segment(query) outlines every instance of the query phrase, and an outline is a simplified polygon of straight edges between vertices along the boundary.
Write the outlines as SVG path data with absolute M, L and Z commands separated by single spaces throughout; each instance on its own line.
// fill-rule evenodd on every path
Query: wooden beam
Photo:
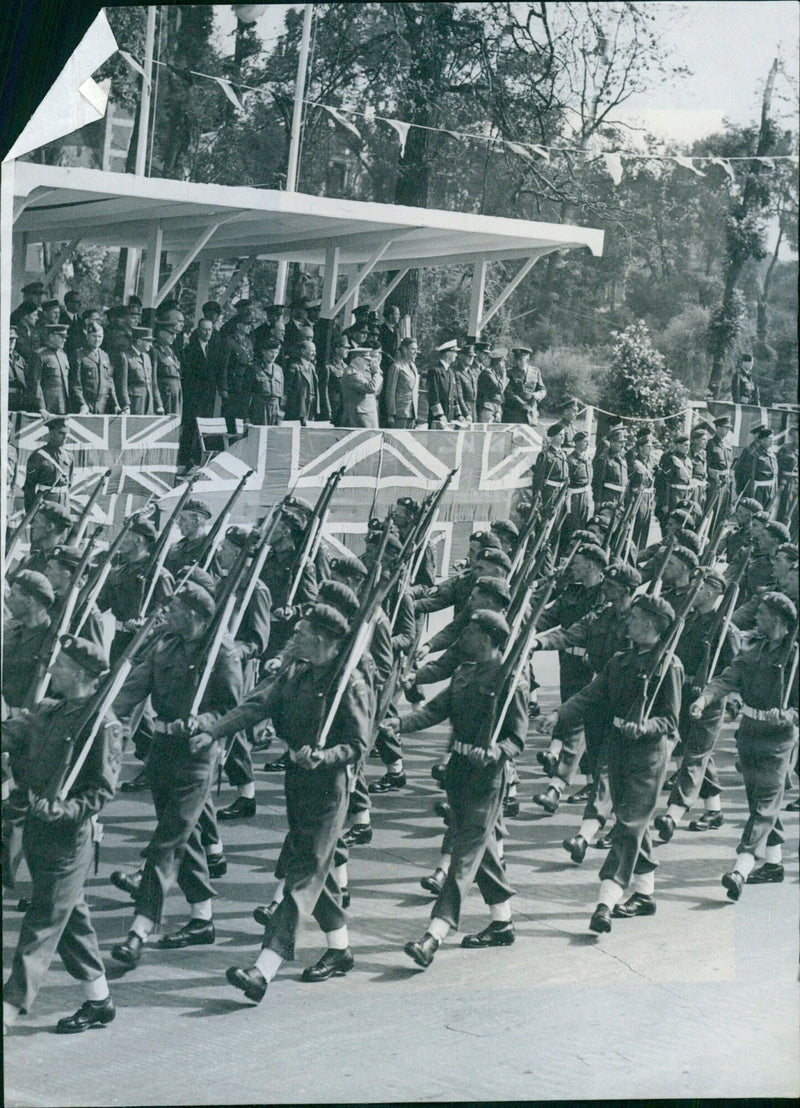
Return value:
M 160 266 L 163 243 L 163 231 L 159 221 L 150 226 L 146 250 L 142 298 L 144 307 L 151 308 L 156 306 L 156 298 L 158 290 L 158 282 L 160 274 Z
M 410 270 L 412 266 L 406 266 L 400 269 L 393 279 L 386 285 L 377 299 L 370 304 L 371 309 L 377 311 L 384 303 L 388 297 L 400 283 Z
M 357 289 L 359 289 L 362 282 L 373 270 L 392 244 L 393 240 L 389 238 L 365 265 L 359 268 L 355 276 L 355 282 L 348 287 L 333 307 L 331 318 L 335 317 L 353 298 Z
M 320 312 L 321 318 L 328 319 L 334 318 L 333 310 L 335 305 L 336 294 L 339 272 L 339 261 L 340 251 L 338 246 L 329 246 L 326 250 L 325 266 L 324 271 L 322 293 L 322 302 Z
M 505 303 L 542 255 L 537 253 L 526 260 L 514 276 L 506 285 L 490 308 L 487 309 L 478 322 L 478 332 L 481 332 L 489 321 Z
M 14 205 L 13 218 L 14 223 L 18 219 L 34 199 L 38 201 L 47 197 L 58 190 L 50 188 L 34 194 L 36 190 L 32 190 L 27 196 L 17 199 Z
M 157 307 L 174 287 L 203 248 L 223 223 L 232 221 L 230 220 L 220 221 L 207 228 L 191 248 L 174 267 L 170 276 L 158 292 L 153 306 Z
M 468 335 L 480 338 L 480 322 L 483 312 L 487 261 L 485 256 L 474 262 L 468 325 Z
M 53 260 L 49 268 L 42 278 L 44 284 L 49 285 L 61 267 L 69 258 L 81 240 L 80 238 L 73 238 L 70 242 L 64 245 Z

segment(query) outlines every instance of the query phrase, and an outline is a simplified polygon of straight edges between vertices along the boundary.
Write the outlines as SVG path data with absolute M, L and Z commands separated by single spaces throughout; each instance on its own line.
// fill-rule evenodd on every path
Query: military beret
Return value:
M 785 622 L 789 626 L 797 620 L 797 610 L 795 604 L 785 594 L 775 591 L 771 591 L 762 595 L 759 602 L 766 607 Z
M 512 349 L 512 354 L 519 355 L 526 354 L 530 355 L 532 352 L 531 348 L 524 346 L 519 346 Z
M 732 422 L 729 416 L 724 415 L 714 419 L 714 423 L 715 427 L 725 427 L 729 428 L 732 427 Z
M 281 512 L 281 523 L 291 531 L 296 536 L 301 536 L 305 532 L 307 524 L 305 520 L 297 513 L 290 511 Z
M 476 544 L 482 549 L 492 548 L 497 549 L 501 549 L 500 541 L 496 534 L 485 530 L 479 530 L 472 533 L 469 538 L 469 544 Z
M 776 554 L 783 555 L 787 560 L 795 562 L 798 561 L 799 553 L 797 544 L 787 542 L 778 547 Z
M 131 533 L 139 535 L 143 537 L 149 542 L 155 542 L 158 536 L 158 533 L 154 524 L 150 519 L 142 518 L 136 518 L 129 529 Z
M 604 580 L 610 580 L 631 592 L 642 583 L 642 577 L 640 572 L 633 566 L 625 562 L 617 562 L 608 567 L 604 576 Z
M 52 502 L 45 502 L 39 511 L 39 515 L 46 519 L 50 522 L 58 525 L 60 530 L 71 525 L 72 519 L 69 509 L 66 506 Z
M 490 595 L 505 607 L 510 603 L 511 596 L 510 587 L 505 579 L 493 577 L 480 577 L 474 583 L 473 590 L 477 589 L 485 595 Z
M 349 627 L 345 617 L 335 608 L 326 604 L 316 604 L 305 618 L 314 630 L 331 638 L 342 638 L 348 633 Z
M 173 600 L 178 600 L 190 611 L 205 618 L 213 616 L 215 609 L 214 599 L 207 589 L 203 587 L 194 580 L 187 580 L 173 595 Z
M 413 498 L 408 496 L 397 498 L 396 505 L 416 515 L 421 511 L 421 506 L 419 502 Z
M 153 339 L 153 331 L 150 327 L 136 326 L 132 328 L 132 338 L 135 340 L 147 340 L 149 341 Z
M 590 545 L 600 545 L 599 539 L 593 532 L 586 530 L 580 530 L 573 533 L 572 537 L 573 541 L 578 540 L 579 545 L 589 544 Z
M 581 556 L 605 569 L 608 565 L 608 555 L 602 547 L 593 543 L 587 543 L 577 547 L 576 556 Z
M 239 549 L 243 549 L 248 546 L 252 545 L 253 541 L 257 534 L 255 527 L 244 525 L 232 525 L 227 528 L 225 534 L 225 539 Z
M 60 647 L 64 654 L 93 676 L 99 676 L 108 671 L 109 667 L 108 660 L 103 650 L 97 645 L 89 640 L 71 635 L 63 635 L 60 640 Z
M 79 564 L 85 551 L 79 546 L 72 544 L 56 545 L 48 554 L 47 561 L 54 561 L 67 568 L 74 570 Z
M 217 302 L 212 300 L 205 302 L 202 306 L 202 312 L 204 313 L 209 312 L 222 313 L 222 306 Z
M 22 292 L 32 294 L 43 295 L 44 291 L 44 283 L 37 281 L 29 283 L 22 287 Z
M 708 570 L 703 573 L 703 582 L 711 585 L 718 589 L 719 591 L 724 592 L 727 587 L 727 583 L 723 575 L 714 570 Z
M 699 556 L 701 549 L 701 542 L 699 537 L 696 532 L 687 528 L 678 530 L 676 534 L 676 544 L 679 548 L 683 547 L 693 552 Z
M 477 625 L 480 631 L 487 635 L 495 647 L 501 647 L 505 645 L 510 634 L 510 629 L 506 620 L 502 614 L 486 609 L 478 609 L 472 613 L 469 624 Z
M 694 551 L 684 546 L 676 545 L 672 552 L 672 556 L 680 560 L 688 567 L 694 569 L 699 565 L 698 556 Z
M 314 511 L 313 505 L 307 499 L 293 495 L 287 495 L 281 500 L 280 507 L 281 512 L 293 512 L 302 516 L 306 519 L 312 515 Z
M 509 573 L 512 567 L 511 562 L 507 555 L 501 549 L 492 547 L 482 548 L 478 556 L 478 561 L 494 565 L 499 566 Z
M 207 592 L 213 597 L 216 595 L 218 581 L 208 572 L 197 565 L 191 568 L 187 580 L 199 586 Z
M 332 570 L 351 580 L 362 580 L 367 578 L 369 572 L 363 562 L 358 558 L 353 555 L 343 554 L 335 557 L 330 560 L 330 566 Z
M 550 426 L 547 430 L 547 434 L 548 438 L 552 438 L 565 430 L 565 425 L 561 421 L 557 421 Z
M 488 355 L 490 361 L 499 361 L 505 359 L 508 354 L 508 348 L 504 346 L 499 346 L 489 350 Z
M 582 431 L 579 431 L 574 434 L 573 439 L 573 444 L 577 444 L 579 442 L 584 442 L 588 439 L 586 433 Z
M 368 532 L 381 531 L 384 525 L 384 520 L 377 516 L 371 516 L 368 521 Z
M 22 570 L 15 574 L 11 583 L 17 586 L 45 606 L 49 607 L 54 603 L 55 597 L 51 583 L 44 574 L 31 570 Z
M 669 514 L 669 519 L 679 524 L 681 528 L 686 528 L 693 529 L 694 517 L 688 512 L 681 509 L 675 509 Z
M 55 310 L 56 308 L 60 308 L 60 304 L 57 298 L 52 298 L 44 301 L 41 305 L 42 311 Z
M 493 521 L 490 525 L 490 529 L 494 532 L 516 540 L 519 538 L 519 529 L 511 520 L 503 519 Z
M 357 613 L 360 606 L 358 598 L 354 591 L 344 584 L 333 580 L 327 580 L 320 585 L 318 594 L 320 602 L 335 607 L 349 622 Z
M 764 525 L 764 532 L 773 538 L 779 539 L 783 543 L 788 543 L 791 539 L 791 535 L 789 530 L 785 524 L 775 520 L 771 520 Z
M 67 325 L 60 324 L 54 323 L 56 324 L 48 324 L 46 327 L 48 334 L 57 334 L 63 336 L 67 336 L 69 329 Z
M 754 433 L 758 439 L 765 439 L 769 438 L 773 436 L 773 432 L 772 428 L 766 426 L 762 426 L 757 429 Z
M 662 598 L 645 593 L 634 598 L 633 606 L 641 608 L 649 614 L 658 618 L 662 623 L 667 624 L 671 623 L 675 617 L 675 613 L 671 604 Z
M 212 515 L 211 509 L 203 502 L 197 499 L 189 498 L 182 508 L 182 512 L 194 512 L 205 517 L 205 518 L 210 519 Z
M 765 523 L 769 521 L 769 517 L 767 512 L 759 504 L 759 509 L 753 512 L 753 520 Z

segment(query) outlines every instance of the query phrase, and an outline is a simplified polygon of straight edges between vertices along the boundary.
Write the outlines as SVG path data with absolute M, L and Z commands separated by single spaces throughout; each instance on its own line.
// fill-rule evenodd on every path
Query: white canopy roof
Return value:
M 15 232 L 25 232 L 28 242 L 79 240 L 106 246 L 148 247 L 155 226 L 160 229 L 162 250 L 222 259 L 254 254 L 261 258 L 324 264 L 327 247 L 339 247 L 339 265 L 364 265 L 380 270 L 533 257 L 559 249 L 588 248 L 594 256 L 602 255 L 604 231 L 581 227 L 341 199 L 270 190 L 142 177 L 83 168 L 50 166 L 17 161 L 14 174 Z

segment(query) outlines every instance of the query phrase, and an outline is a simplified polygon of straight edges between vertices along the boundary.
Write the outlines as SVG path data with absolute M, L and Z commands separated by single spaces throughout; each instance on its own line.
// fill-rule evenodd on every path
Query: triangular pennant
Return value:
M 731 164 L 726 158 L 715 157 L 710 159 L 711 163 L 720 166 L 725 172 L 731 182 L 735 184 L 735 176 L 733 168 Z
M 118 52 L 128 65 L 144 79 L 146 79 L 145 71 L 142 65 L 127 51 L 119 49 Z
M 529 162 L 533 164 L 534 160 L 527 148 L 520 144 L 506 139 L 506 145 L 515 153 Z
M 351 123 L 337 110 L 329 106 L 325 106 L 325 109 L 336 122 L 360 142 L 363 141 L 360 133 L 356 127 Z
M 768 157 L 759 156 L 756 160 L 760 163 L 770 168 L 774 168 L 774 162 L 772 158 Z
M 683 167 L 690 170 L 696 175 L 700 177 L 707 176 L 704 172 L 698 169 L 691 158 L 679 156 L 675 156 L 674 161 Z
M 409 123 L 395 119 L 386 119 L 385 121 L 397 132 L 400 142 L 400 156 L 404 157 L 407 138 L 411 126 Z
M 549 163 L 550 159 L 550 152 L 547 148 L 537 145 L 533 145 L 533 150 L 545 161 Z
M 621 183 L 623 176 L 623 171 L 622 160 L 620 154 L 613 152 L 602 154 L 606 169 L 613 181 L 616 187 Z
M 220 87 L 231 104 L 239 111 L 243 111 L 243 105 L 236 95 L 230 82 L 223 78 L 214 76 L 214 79 Z

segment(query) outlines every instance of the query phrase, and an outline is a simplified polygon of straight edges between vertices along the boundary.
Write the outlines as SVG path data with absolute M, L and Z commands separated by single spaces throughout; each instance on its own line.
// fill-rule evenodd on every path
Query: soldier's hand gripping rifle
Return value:
M 155 544 L 146 573 L 146 584 L 139 617 L 146 618 L 159 578 L 167 557 L 172 529 L 185 504 L 189 500 L 194 486 L 201 474 L 197 473 L 188 480 L 176 504 Z
M 36 671 L 24 703 L 25 708 L 30 709 L 38 705 L 45 695 L 49 684 L 52 665 L 60 649 L 60 638 L 69 631 L 80 588 L 80 582 L 93 555 L 102 528 L 98 528 L 87 544 L 78 564 L 74 570 L 67 588 L 58 618 L 54 620 L 41 647 Z
M 526 565 L 512 584 L 511 597 L 506 616 L 513 638 L 519 631 L 524 614 L 536 587 L 537 581 L 543 574 L 547 544 L 556 524 L 560 507 L 566 500 L 567 493 L 566 486 L 560 492 L 554 506 L 554 510 L 535 539 L 526 559 Z M 581 540 L 575 540 L 566 560 L 558 569 L 558 576 L 562 579 L 571 564 Z
M 372 569 L 363 589 L 359 611 L 352 622 L 350 630 L 343 643 L 341 652 L 323 701 L 323 718 L 312 748 L 323 750 L 350 678 L 363 655 L 372 634 L 380 603 L 392 582 L 382 582 L 383 559 L 391 527 L 391 518 L 386 518 Z M 398 565 L 394 579 L 398 580 L 401 569 Z
M 393 631 L 397 620 L 405 589 L 414 581 L 424 558 L 427 544 L 441 503 L 453 479 L 458 471 L 458 467 L 454 467 L 447 475 L 440 486 L 431 496 L 427 497 L 419 516 L 409 533 L 398 557 L 398 564 L 402 567 L 398 578 L 403 583 L 398 589 L 394 607 L 390 617 L 390 624 Z M 419 634 L 421 635 L 424 621 L 419 620 Z M 408 655 L 413 657 L 414 649 Z
M 24 535 L 27 527 L 30 525 L 45 501 L 47 490 L 44 490 L 37 494 L 31 505 L 30 509 L 24 514 L 21 521 L 7 540 L 5 552 L 5 562 L 7 566 L 10 561 L 11 556 L 18 543 Z
M 219 545 L 224 537 L 224 533 L 231 518 L 233 507 L 243 491 L 247 482 L 254 474 L 254 470 L 248 470 L 242 477 L 206 536 L 197 559 L 200 568 L 207 571 Z
M 91 512 L 94 506 L 111 476 L 113 467 L 109 467 L 99 478 L 79 515 L 73 524 L 65 541 L 70 544 L 79 544 L 82 540 L 89 523 Z
M 296 557 L 292 570 L 292 577 L 283 607 L 291 607 L 300 585 L 305 568 L 315 556 L 322 538 L 322 528 L 328 516 L 332 497 L 345 472 L 343 467 L 330 474 L 315 506 L 304 533 L 302 546 Z

